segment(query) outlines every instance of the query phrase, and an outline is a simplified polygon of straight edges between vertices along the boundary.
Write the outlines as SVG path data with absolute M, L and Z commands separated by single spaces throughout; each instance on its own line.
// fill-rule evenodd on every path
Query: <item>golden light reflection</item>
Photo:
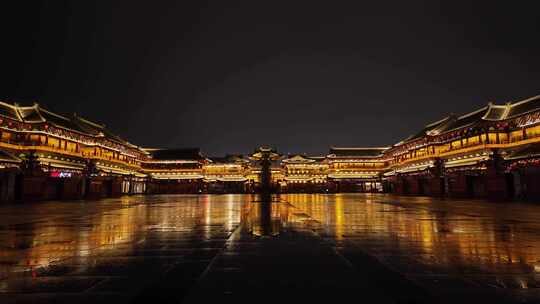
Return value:
M 249 209 L 247 209 L 242 213 L 243 217 L 242 220 L 244 229 L 248 232 L 256 236 L 275 236 L 279 235 L 281 231 L 286 224 L 289 218 L 288 205 L 280 200 L 279 197 L 271 196 L 264 197 L 258 196 L 252 196 L 253 200 L 249 205 Z
M 540 238 L 538 232 L 540 228 L 540 218 L 534 214 L 540 214 L 540 206 L 528 205 L 496 205 L 481 201 L 444 201 L 431 198 L 395 197 L 377 194 L 301 195 L 288 194 L 287 199 L 295 208 L 303 211 L 321 224 L 320 230 L 323 236 L 334 238 L 338 245 L 351 244 L 383 259 L 391 260 L 392 256 L 403 255 L 424 265 L 435 267 L 443 272 L 454 272 L 456 268 L 478 273 L 501 274 L 515 273 L 524 274 L 534 274 L 540 267 Z
M 341 194 L 337 194 L 335 200 L 335 236 L 337 240 L 342 240 L 344 236 L 344 222 L 345 218 L 344 209 L 343 211 L 344 206 L 343 195 Z
M 529 204 L 494 204 L 481 201 L 439 200 L 431 198 L 403 197 L 375 194 L 289 194 L 271 197 L 270 208 L 265 208 L 256 195 L 194 195 L 138 196 L 84 203 L 68 202 L 55 202 L 25 205 L 9 205 L 0 207 L 3 223 L 0 232 L 0 277 L 39 275 L 36 270 L 74 258 L 80 263 L 90 262 L 94 257 L 106 255 L 119 256 L 127 255 L 157 240 L 171 239 L 189 241 L 195 238 L 208 239 L 216 235 L 228 236 L 238 227 L 244 227 L 257 236 L 271 235 L 276 237 L 298 228 L 316 231 L 320 236 L 335 242 L 336 246 L 365 251 L 392 265 L 395 256 L 403 257 L 442 273 L 458 271 L 511 277 L 517 288 L 531 288 L 540 270 L 540 206 Z M 533 279 L 523 279 L 527 275 L 532 275 Z
M 86 203 L 54 202 L 23 206 L 19 205 L 4 206 L 0 211 L 4 220 L 0 238 L 0 279 L 15 276 L 36 276 L 36 270 L 60 263 L 70 258 L 76 258 L 79 264 L 101 255 L 125 256 L 143 246 L 150 239 L 170 238 L 180 236 L 190 241 L 191 235 L 203 231 L 202 238 L 209 238 L 216 233 L 227 233 L 236 228 L 240 223 L 242 209 L 249 201 L 248 196 L 216 196 L 173 195 L 160 197 L 144 196 L 114 199 Z

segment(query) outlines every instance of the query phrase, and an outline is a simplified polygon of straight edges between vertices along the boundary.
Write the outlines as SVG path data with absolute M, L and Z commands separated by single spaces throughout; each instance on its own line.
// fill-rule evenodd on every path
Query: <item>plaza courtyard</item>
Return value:
M 276 195 L 266 199 L 255 195 L 181 195 L 129 196 L 113 199 L 0 205 L 0 303 L 96 303 L 100 301 L 119 303 L 206 303 L 212 301 L 243 302 L 317 302 L 344 301 L 353 297 L 354 301 L 371 303 L 540 303 L 540 206 L 530 203 L 503 202 L 394 196 L 386 194 L 303 194 Z

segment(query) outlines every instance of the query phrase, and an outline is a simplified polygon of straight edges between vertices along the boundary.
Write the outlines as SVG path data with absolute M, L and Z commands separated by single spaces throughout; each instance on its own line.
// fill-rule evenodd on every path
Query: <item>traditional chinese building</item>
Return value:
M 328 182 L 333 192 L 382 192 L 381 174 L 387 169 L 387 161 L 384 152 L 389 149 L 385 147 L 379 148 L 339 148 L 335 147 L 330 149 L 330 153 L 327 157 L 328 167 Z
M 210 157 L 208 162 L 204 167 L 203 172 L 206 185 L 205 189 L 207 193 L 246 193 L 248 188 L 248 175 L 250 168 L 250 161 L 246 159 L 241 155 L 228 155 L 224 157 Z
M 309 157 L 298 154 L 296 155 L 290 155 L 281 161 L 284 175 L 284 181 L 282 184 L 281 191 L 290 193 L 301 192 L 305 193 L 328 192 L 327 179 L 328 163 L 326 162 L 324 157 Z
M 212 162 L 201 155 L 200 149 L 196 148 L 188 148 L 186 149 L 144 149 L 149 155 L 142 163 L 142 172 L 148 175 L 149 179 L 148 188 L 148 193 L 162 194 L 163 193 L 202 193 L 204 189 L 204 174 L 203 166 Z
M 390 184 L 392 191 L 399 194 L 428 195 L 446 195 L 458 197 L 481 197 L 504 198 L 516 196 L 536 196 L 534 188 L 538 188 L 538 174 L 535 164 L 537 157 L 534 152 L 538 147 L 540 140 L 540 95 L 526 100 L 500 105 L 490 104 L 475 111 L 459 116 L 451 115 L 428 125 L 417 134 L 395 145 L 384 153 L 390 158 L 388 171 L 383 175 Z
M 108 131 L 104 126 L 75 115 L 65 116 L 48 111 L 36 103 L 31 106 L 22 106 L 0 102 L 0 148 L 2 152 L 2 173 L 1 192 L 6 193 L 4 200 L 74 199 L 84 197 L 100 197 L 121 195 L 123 191 L 128 194 L 134 188 L 122 186 L 144 176 L 140 171 L 140 163 L 146 156 L 142 150 Z
M 273 190 L 280 192 L 389 192 L 401 195 L 422 195 L 462 197 L 521 198 L 540 198 L 540 95 L 523 100 L 501 104 L 490 103 L 474 111 L 461 115 L 450 115 L 427 125 L 411 136 L 389 147 L 373 148 L 349 148 L 331 147 L 328 155 L 316 157 L 299 154 L 282 156 L 269 148 L 258 148 L 249 159 L 238 154 L 224 157 L 205 157 L 198 148 L 180 149 L 143 149 L 124 140 L 108 130 L 105 126 L 74 114 L 64 115 L 54 113 L 37 104 L 25 106 L 0 102 L 0 201 L 20 201 L 54 199 L 78 199 L 88 197 L 108 197 L 126 194 L 149 193 L 239 193 L 258 191 L 262 178 L 267 179 Z M 265 153 L 272 153 L 263 178 L 260 156 Z
M 283 171 L 278 161 L 282 158 L 282 155 L 278 153 L 275 148 L 265 147 L 259 147 L 249 156 L 252 161 L 248 176 L 250 183 L 248 188 L 249 192 L 265 192 L 270 191 L 275 192 L 279 192 L 284 179 Z

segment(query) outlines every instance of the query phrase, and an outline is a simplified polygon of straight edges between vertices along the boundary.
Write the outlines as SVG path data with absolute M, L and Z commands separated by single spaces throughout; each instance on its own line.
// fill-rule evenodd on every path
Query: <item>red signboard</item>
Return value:
M 63 178 L 68 178 L 72 176 L 72 174 L 71 172 L 55 171 L 51 171 L 50 173 L 50 177 Z

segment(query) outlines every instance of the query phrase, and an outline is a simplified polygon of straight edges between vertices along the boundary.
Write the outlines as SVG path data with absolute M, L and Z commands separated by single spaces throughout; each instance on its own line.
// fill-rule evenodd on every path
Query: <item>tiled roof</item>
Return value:
M 427 135 L 436 135 L 442 132 L 440 130 L 444 130 L 446 126 L 452 123 L 455 118 L 454 116 L 448 116 L 436 122 L 435 122 L 425 126 L 422 130 L 414 135 L 409 137 L 404 140 L 404 142 L 407 142 L 412 141 L 416 139 L 421 138 Z
M 181 149 L 144 149 L 149 152 L 153 159 L 160 160 L 199 160 L 203 159 L 199 148 L 185 148 Z
M 472 126 L 482 121 L 482 119 L 487 112 L 489 107 L 484 107 L 480 109 L 470 113 L 463 115 L 454 120 L 443 128 L 440 133 L 448 132 Z
M 82 133 L 86 133 L 84 129 L 83 129 L 71 119 L 67 117 L 53 113 L 44 109 L 40 108 L 38 110 L 40 115 L 41 115 L 46 122 L 55 126 L 58 127 L 67 129 Z
M 35 106 L 25 107 L 18 107 L 17 109 L 20 116 L 24 122 L 31 123 L 38 123 L 43 122 L 46 120 L 40 115 L 37 104 L 33 105 Z
M 438 121 L 428 125 L 419 132 L 414 135 L 407 138 L 395 146 L 397 146 L 427 136 L 434 136 L 460 129 L 471 127 L 485 119 L 486 116 L 491 115 L 491 117 L 495 117 L 501 114 L 498 108 L 492 108 L 492 105 L 488 105 L 475 111 L 459 116 L 454 115 L 450 115 Z
M 15 120 L 20 121 L 20 118 L 18 114 L 15 106 L 2 102 L 0 102 L 0 115 Z
M 213 163 L 217 163 L 217 164 L 221 163 L 225 164 L 230 163 L 235 163 L 250 162 L 246 159 L 245 159 L 243 155 L 231 154 L 232 155 L 227 155 L 223 157 L 208 157 Z
M 539 95 L 521 101 L 515 102 L 511 104 L 510 109 L 508 113 L 507 118 L 511 118 L 531 112 L 536 110 L 540 110 L 540 95 Z
M 289 155 L 286 159 L 282 160 L 282 162 L 289 163 L 311 163 L 317 161 L 311 158 L 300 154 L 295 154 L 297 155 Z
M 366 148 L 362 147 L 354 148 L 350 148 L 332 147 L 329 152 L 329 156 L 336 157 L 378 157 L 382 155 L 382 153 L 388 149 L 387 147 L 382 147 Z
M 46 123 L 56 127 L 73 131 L 92 136 L 102 136 L 111 141 L 133 148 L 137 148 L 138 147 L 124 140 L 111 132 L 104 126 L 90 121 L 75 115 L 61 115 L 48 110 L 36 103 L 31 106 L 20 106 L 16 104 L 11 104 L 0 102 L 0 115 L 19 121 L 30 124 L 42 123 Z
M 489 108 L 486 113 L 483 117 L 484 120 L 494 120 L 492 121 L 500 120 L 505 118 L 509 109 L 509 105 L 497 105 L 489 104 Z

